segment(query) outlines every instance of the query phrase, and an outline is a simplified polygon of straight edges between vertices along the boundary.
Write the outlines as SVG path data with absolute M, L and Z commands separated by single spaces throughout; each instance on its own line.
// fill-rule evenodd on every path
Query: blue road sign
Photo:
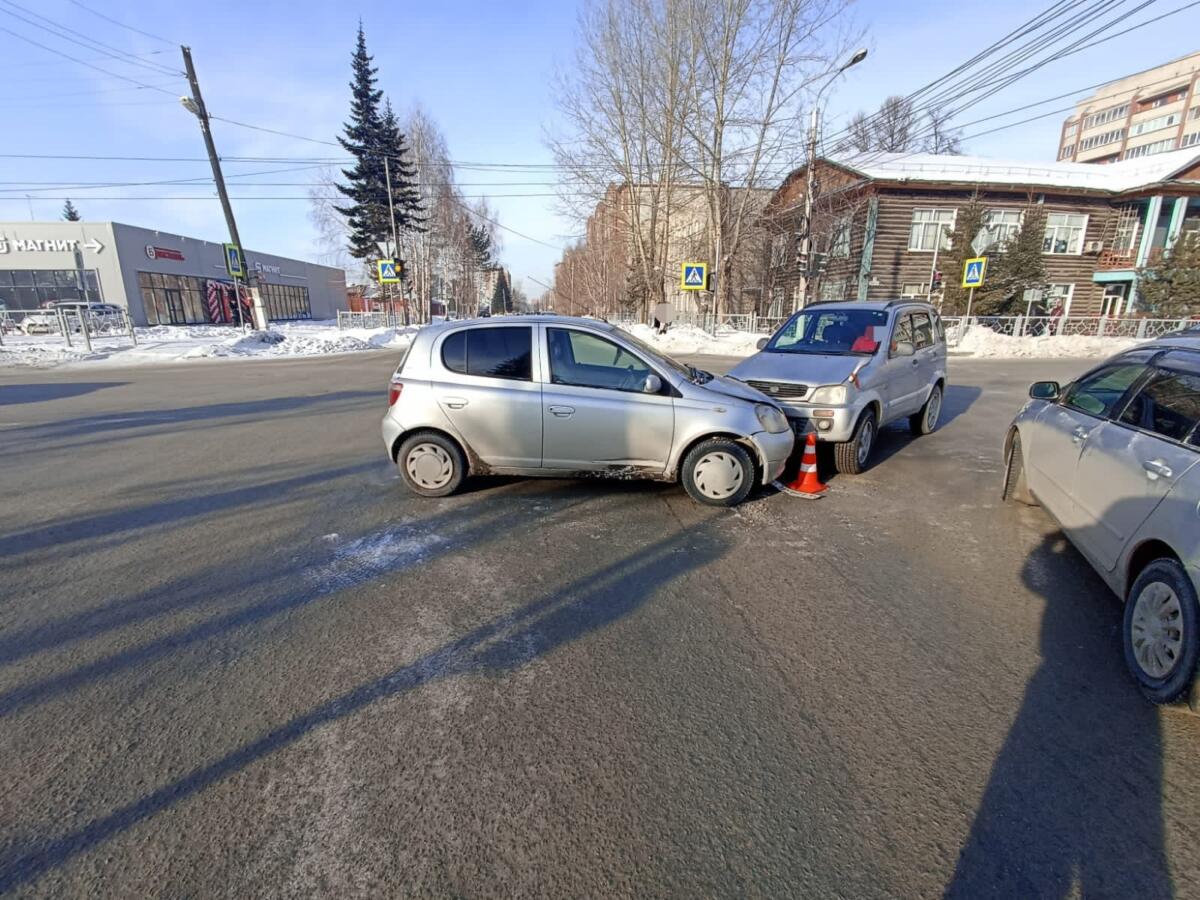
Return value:
M 965 260 L 962 281 L 962 288 L 976 288 L 982 286 L 985 277 L 987 262 L 986 257 L 979 257 Z
M 224 244 L 226 269 L 231 277 L 245 277 L 245 265 L 243 256 L 240 247 L 234 244 Z
M 377 261 L 377 269 L 378 281 L 382 284 L 391 284 L 400 282 L 399 267 L 394 259 L 381 259 Z
M 689 263 L 685 262 L 681 264 L 680 290 L 702 291 L 708 289 L 708 264 L 699 262 Z

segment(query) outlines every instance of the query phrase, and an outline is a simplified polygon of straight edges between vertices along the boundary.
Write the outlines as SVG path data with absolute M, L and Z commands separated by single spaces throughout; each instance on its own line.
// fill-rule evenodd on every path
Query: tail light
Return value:
M 395 404 L 401 395 L 404 385 L 400 382 L 391 382 L 389 386 L 389 391 L 388 404 L 389 408 Z

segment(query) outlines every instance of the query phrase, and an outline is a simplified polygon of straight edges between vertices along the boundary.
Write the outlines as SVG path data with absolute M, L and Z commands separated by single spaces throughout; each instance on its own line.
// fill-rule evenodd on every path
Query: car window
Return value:
M 879 343 L 878 333 L 886 327 L 887 313 L 876 310 L 834 308 L 807 309 L 795 314 L 776 333 L 764 348 L 764 352 L 831 355 L 862 354 L 870 355 L 875 352 Z
M 442 343 L 442 362 L 451 371 L 474 376 L 523 380 L 532 380 L 531 354 L 532 329 L 528 327 L 470 328 L 450 334 Z
M 588 332 L 553 328 L 548 328 L 547 333 L 551 382 L 555 384 L 637 392 L 641 391 L 646 378 L 653 371 L 646 363 L 615 343 Z
M 914 343 L 914 338 L 912 324 L 912 318 L 910 314 L 903 314 L 897 320 L 894 331 L 891 347 L 891 352 L 895 352 L 897 343 L 902 342 Z
M 940 316 L 934 312 L 933 317 L 934 334 L 936 342 L 939 344 L 945 343 L 945 334 L 944 325 Z
M 1127 391 L 1148 368 L 1142 362 L 1120 362 L 1100 369 L 1085 376 L 1069 387 L 1063 401 L 1064 405 L 1097 417 L 1105 417 L 1111 414 Z
M 1159 368 L 1131 400 L 1120 417 L 1120 422 L 1181 442 L 1196 438 L 1197 423 L 1200 423 L 1200 373 Z
M 922 312 L 912 313 L 912 326 L 915 339 L 915 348 L 919 350 L 930 346 L 934 343 L 933 328 L 927 313 Z

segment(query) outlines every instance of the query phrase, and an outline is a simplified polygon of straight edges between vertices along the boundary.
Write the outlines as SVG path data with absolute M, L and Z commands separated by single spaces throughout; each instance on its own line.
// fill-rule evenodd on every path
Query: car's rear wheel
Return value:
M 400 474 L 411 491 L 422 496 L 431 497 L 442 497 L 451 494 L 460 487 L 467 473 L 467 464 L 461 449 L 451 440 L 439 434 L 424 432 L 409 437 L 400 447 L 396 461 Z
M 941 384 L 935 384 L 925 404 L 919 412 L 909 417 L 910 430 L 914 435 L 921 436 L 930 434 L 937 428 L 943 403 L 943 390 Z
M 1036 505 L 1036 501 L 1027 485 L 1021 443 L 1019 434 L 1014 434 L 1007 461 L 1002 491 L 1002 499 L 1008 502 L 1013 502 L 1028 505 Z
M 856 475 L 866 470 L 877 435 L 877 419 L 873 409 L 868 409 L 861 416 L 850 441 L 835 444 L 835 465 L 838 473 Z
M 754 487 L 755 473 L 753 462 L 747 449 L 733 440 L 722 438 L 714 438 L 702 442 L 690 450 L 684 458 L 681 468 L 681 480 L 686 491 L 694 500 L 710 506 L 731 507 L 744 501 Z
M 1124 655 L 1128 669 L 1144 695 L 1154 703 L 1170 703 L 1183 697 L 1191 684 L 1200 652 L 1200 609 L 1195 588 L 1182 565 L 1174 559 L 1162 558 L 1150 563 L 1139 575 L 1129 593 L 1125 609 L 1123 632 Z

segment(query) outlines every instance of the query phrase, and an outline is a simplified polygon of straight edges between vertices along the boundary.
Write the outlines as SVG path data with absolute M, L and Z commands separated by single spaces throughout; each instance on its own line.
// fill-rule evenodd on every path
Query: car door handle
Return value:
M 1074 443 L 1079 443 L 1086 439 L 1091 430 L 1080 426 L 1072 431 L 1072 439 Z
M 467 406 L 469 402 L 467 398 L 459 397 L 447 397 L 443 399 L 446 406 L 452 409 L 461 409 Z
M 568 418 L 574 414 L 575 410 L 572 406 L 549 406 L 548 411 L 554 416 L 562 418 Z
M 1144 470 L 1150 480 L 1155 480 L 1159 477 L 1170 479 L 1173 475 L 1173 470 L 1161 460 L 1145 460 L 1142 464 Z

